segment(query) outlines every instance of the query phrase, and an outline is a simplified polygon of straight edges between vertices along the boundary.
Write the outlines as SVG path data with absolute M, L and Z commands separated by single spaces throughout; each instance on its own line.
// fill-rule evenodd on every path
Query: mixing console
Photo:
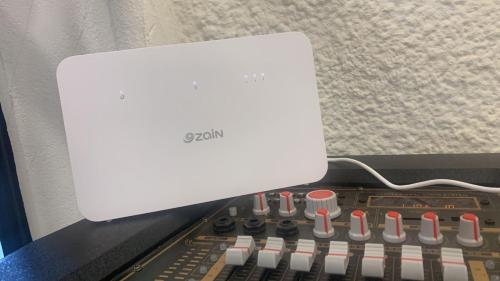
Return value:
M 238 280 L 365 280 L 372 279 L 395 280 L 443 280 L 447 281 L 482 280 L 500 281 L 500 196 L 461 189 L 429 188 L 401 192 L 388 189 L 311 186 L 301 186 L 287 189 L 230 199 L 225 206 L 167 242 L 118 276 L 115 280 L 183 280 L 187 281 Z

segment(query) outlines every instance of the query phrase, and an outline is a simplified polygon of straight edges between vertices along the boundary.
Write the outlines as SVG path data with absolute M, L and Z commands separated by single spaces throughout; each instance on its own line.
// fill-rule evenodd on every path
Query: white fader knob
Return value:
M 237 265 L 241 266 L 245 264 L 248 259 L 252 254 L 255 248 L 255 243 L 252 236 L 237 236 L 236 242 L 234 247 L 227 248 L 225 256 L 225 263 L 228 265 Z
M 337 197 L 336 193 L 330 190 L 315 190 L 307 193 L 306 198 L 306 208 L 304 212 L 305 216 L 310 219 L 314 219 L 317 209 L 324 208 L 328 209 L 330 218 L 332 219 L 337 217 L 341 215 L 341 210 L 337 203 Z
M 290 217 L 295 215 L 297 212 L 297 210 L 294 204 L 293 193 L 286 191 L 285 192 L 281 192 L 279 196 L 280 198 L 280 205 L 279 212 L 280 216 L 286 217 Z
M 270 210 L 265 193 L 263 193 L 261 192 L 254 195 L 253 209 L 253 213 L 256 215 L 265 215 L 269 214 Z
M 345 275 L 349 262 L 349 247 L 347 242 L 341 241 L 331 241 L 328 254 L 325 257 L 325 272 L 329 274 Z
M 380 278 L 384 278 L 385 262 L 385 255 L 384 248 L 383 244 L 365 243 L 364 255 L 362 259 L 362 276 L 367 277 Z
M 283 238 L 275 237 L 268 237 L 266 242 L 265 247 L 258 252 L 258 259 L 257 264 L 259 267 L 270 268 L 276 269 L 286 249 L 285 247 L 285 243 Z
M 315 225 L 313 231 L 314 236 L 315 236 L 319 238 L 328 238 L 333 236 L 334 234 L 334 230 L 332 226 L 329 214 L 328 209 L 324 208 L 319 208 L 316 212 L 315 221 Z
M 351 213 L 350 218 L 350 229 L 348 234 L 350 239 L 354 240 L 355 241 L 365 241 L 371 238 L 371 232 L 368 225 L 366 213 L 360 210 L 355 210 Z
M 421 246 L 402 245 L 401 258 L 401 279 L 406 280 L 424 280 L 424 270 L 423 261 L 422 250 Z
M 432 212 L 425 212 L 421 217 L 421 222 L 420 231 L 418 235 L 420 241 L 425 244 L 431 245 L 435 245 L 439 244 L 443 242 L 443 236 L 440 230 L 439 222 L 439 218 L 436 213 Z
M 467 267 L 464 262 L 463 253 L 462 249 L 454 248 L 447 248 L 443 247 L 441 250 L 441 261 L 443 277 L 443 281 L 468 281 L 468 274 Z
M 385 224 L 383 234 L 383 238 L 386 242 L 393 243 L 400 243 L 406 240 L 406 234 L 403 228 L 402 217 L 400 213 L 394 211 L 390 211 L 385 214 Z
M 468 247 L 480 247 L 483 243 L 483 238 L 480 233 L 479 222 L 478 218 L 476 215 L 469 213 L 464 213 L 460 218 L 459 232 L 457 235 L 457 242 L 462 245 Z
M 309 272 L 315 259 L 317 254 L 317 249 L 315 240 L 299 239 L 297 243 L 297 248 L 295 252 L 291 254 L 290 263 L 290 270 Z

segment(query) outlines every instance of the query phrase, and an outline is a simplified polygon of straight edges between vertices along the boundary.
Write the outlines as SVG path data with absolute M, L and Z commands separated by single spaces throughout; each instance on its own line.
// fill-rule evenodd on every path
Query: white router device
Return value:
M 311 43 L 303 33 L 276 34 L 101 53 L 69 57 L 61 62 L 56 71 L 76 195 L 80 211 L 88 220 L 101 221 L 173 208 L 230 197 L 313 182 L 322 178 L 328 169 Z

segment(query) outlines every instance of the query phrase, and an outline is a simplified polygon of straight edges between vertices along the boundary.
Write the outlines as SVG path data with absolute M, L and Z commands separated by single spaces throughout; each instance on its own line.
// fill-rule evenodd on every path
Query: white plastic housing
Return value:
M 90 220 L 99 221 L 139 214 L 317 181 L 326 173 L 327 163 L 311 43 L 302 33 L 283 33 L 277 34 L 102 53 L 70 57 L 60 63 L 57 72 L 61 103 L 78 205 L 83 215 Z

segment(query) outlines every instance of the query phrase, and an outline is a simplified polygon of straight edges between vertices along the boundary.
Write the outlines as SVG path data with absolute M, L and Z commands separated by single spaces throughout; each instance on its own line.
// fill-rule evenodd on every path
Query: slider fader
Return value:
M 448 281 L 483 280 L 500 281 L 500 195 L 460 189 L 438 187 L 406 191 L 372 188 L 357 188 L 322 186 L 300 186 L 291 188 L 230 199 L 225 206 L 178 235 L 117 276 L 116 280 L 179 280 L 192 281 L 231 280 L 440 280 Z

